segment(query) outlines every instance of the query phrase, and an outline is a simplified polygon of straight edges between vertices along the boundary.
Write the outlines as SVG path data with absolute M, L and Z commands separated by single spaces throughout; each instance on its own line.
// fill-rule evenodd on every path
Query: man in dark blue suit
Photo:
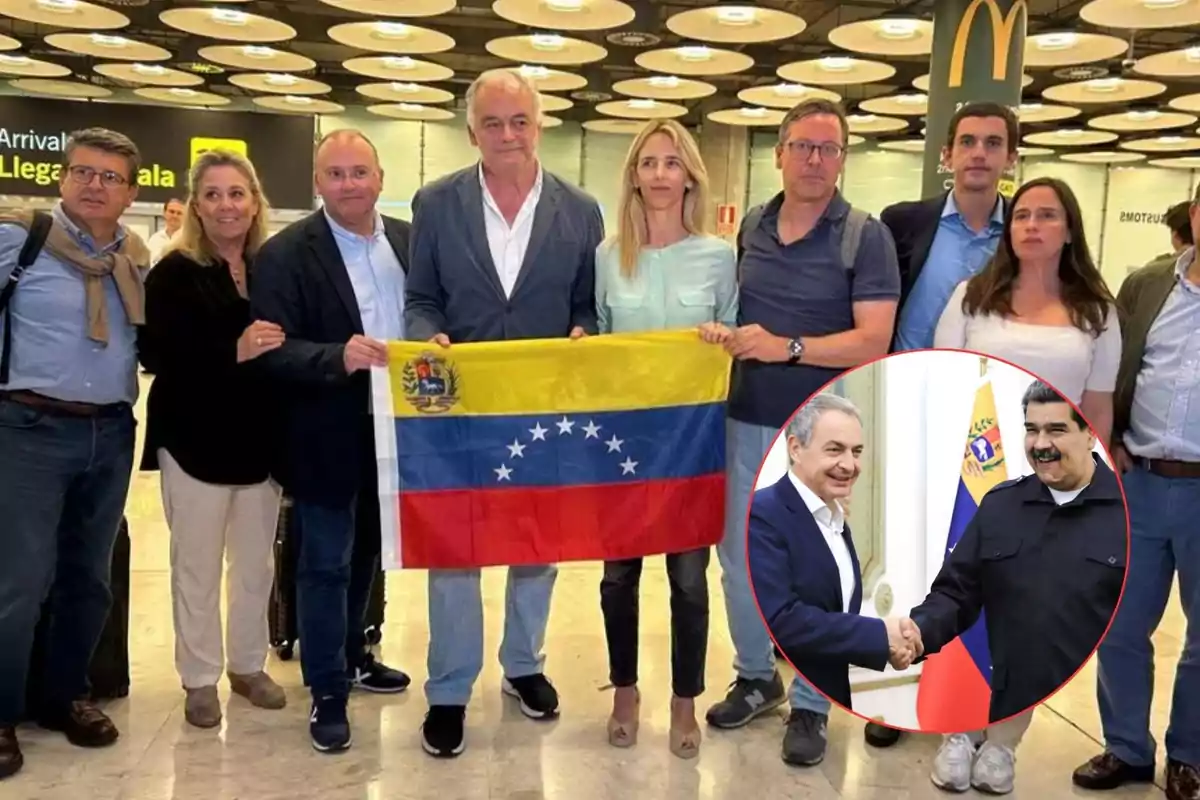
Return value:
M 595 333 L 594 272 L 595 252 L 603 237 L 603 221 L 597 202 L 585 193 L 542 168 L 536 155 L 542 119 L 537 89 L 516 71 L 498 70 L 482 74 L 467 91 L 468 130 L 472 143 L 480 149 L 481 162 L 425 185 L 414 197 L 411 263 L 406 290 L 407 338 L 452 347 L 452 343 L 572 337 Z M 429 571 L 430 638 L 426 695 L 431 708 L 423 726 L 422 747 L 434 757 L 453 757 L 463 753 L 465 710 L 483 663 L 483 616 L 479 569 Z M 559 695 L 544 673 L 543 643 L 556 572 L 554 565 L 510 566 L 505 606 L 505 631 L 500 650 L 504 692 L 518 700 L 521 711 L 532 719 L 551 719 L 558 715 Z
M 780 481 L 755 493 L 751 505 L 748 534 L 750 580 L 766 624 L 779 649 L 802 676 L 835 703 L 851 708 L 850 664 L 882 672 L 889 663 L 902 670 L 918 655 L 906 621 L 861 616 L 862 592 L 860 565 L 840 501 L 848 496 L 859 475 L 863 435 L 859 411 L 848 399 L 825 393 L 814 396 L 791 420 L 787 428 L 788 472 Z M 827 715 L 802 709 L 803 721 L 813 735 L 803 738 L 811 744 L 802 751 L 784 748 L 785 762 L 808 767 L 823 760 Z

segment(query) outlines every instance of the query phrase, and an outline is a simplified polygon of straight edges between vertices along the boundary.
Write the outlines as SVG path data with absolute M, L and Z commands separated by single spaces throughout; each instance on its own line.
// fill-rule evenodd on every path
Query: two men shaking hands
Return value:
M 895 670 L 905 670 L 924 654 L 924 647 L 922 641 L 920 629 L 911 618 L 890 617 L 884 619 L 888 637 L 889 649 L 888 661 Z

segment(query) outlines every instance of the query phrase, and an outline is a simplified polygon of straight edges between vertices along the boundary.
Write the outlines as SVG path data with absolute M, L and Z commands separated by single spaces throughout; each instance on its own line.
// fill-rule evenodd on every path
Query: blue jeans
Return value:
M 0 726 L 17 725 L 23 718 L 27 677 L 35 629 L 47 596 L 52 617 L 47 636 L 44 709 L 60 708 L 89 693 L 88 670 L 111 606 L 110 579 L 112 551 L 124 509 L 133 467 L 136 425 L 130 408 L 122 405 L 91 419 L 48 413 L 0 398 L 0 554 L 0 704 Z
M 1176 672 L 1169 727 L 1165 743 L 1169 758 L 1200 767 L 1200 527 L 1200 478 L 1164 478 L 1137 467 L 1123 475 L 1131 524 L 1131 546 L 1126 585 L 1116 616 L 1098 651 L 1098 700 L 1107 750 L 1130 765 L 1147 766 L 1155 762 L 1156 741 L 1150 730 L 1150 714 L 1154 683 L 1153 647 L 1151 637 L 1161 620 L 1169 599 L 1174 573 L 1178 570 L 1181 602 L 1188 624 L 1184 647 Z
M 295 526 L 292 530 L 299 536 L 299 553 L 297 571 L 297 614 L 302 672 L 314 698 L 349 696 L 349 668 L 360 662 L 366 653 L 365 620 L 372 584 L 377 575 L 380 551 L 380 527 L 377 495 L 368 491 L 360 493 L 356 500 L 341 506 L 327 506 L 296 500 L 293 507 Z
M 482 670 L 483 652 L 483 609 L 480 585 L 480 569 L 461 570 L 430 570 L 428 579 L 429 629 L 430 639 L 427 662 L 428 676 L 425 691 L 429 705 L 468 705 L 475 682 Z M 558 571 L 556 565 L 508 567 L 506 588 L 504 634 L 498 654 L 505 678 L 518 678 L 543 673 L 545 658 L 542 653 L 552 594 Z
M 722 570 L 722 581 L 729 629 L 735 652 L 734 668 L 738 677 L 751 680 L 772 680 L 776 668 L 772 642 L 754 598 L 749 579 L 746 546 L 747 515 L 758 471 L 778 433 L 777 429 L 745 423 L 730 419 L 727 423 L 726 456 L 727 460 L 725 530 L 717 551 Z M 831 703 L 806 681 L 797 676 L 792 683 L 789 695 L 792 708 L 828 713 Z

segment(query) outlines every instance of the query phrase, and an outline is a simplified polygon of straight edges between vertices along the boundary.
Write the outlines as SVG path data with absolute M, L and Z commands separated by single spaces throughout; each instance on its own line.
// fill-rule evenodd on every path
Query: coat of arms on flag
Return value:
M 681 551 L 715 544 L 722 535 L 724 511 L 724 437 L 729 358 L 720 347 L 703 343 L 693 330 L 601 336 L 580 340 L 536 340 L 466 344 L 444 349 L 427 343 L 389 343 L 391 367 L 374 375 L 373 405 L 380 484 L 384 562 L 389 567 L 456 568 L 614 559 Z

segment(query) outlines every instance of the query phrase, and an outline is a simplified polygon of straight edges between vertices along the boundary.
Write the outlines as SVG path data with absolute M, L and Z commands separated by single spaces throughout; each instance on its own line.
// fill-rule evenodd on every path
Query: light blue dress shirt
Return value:
M 970 229 L 955 202 L 954 193 L 949 192 L 929 255 L 901 311 L 897 337 L 897 350 L 933 348 L 935 330 L 948 301 L 957 285 L 978 273 L 995 253 L 1004 229 L 1004 206 L 998 199 L 991 219 L 984 230 L 977 232 Z
M 108 344 L 89 339 L 88 329 L 85 276 L 73 266 L 65 264 L 43 249 L 34 263 L 25 271 L 5 313 L 11 315 L 12 341 L 9 383 L 0 387 L 4 391 L 29 391 L 60 400 L 104 405 L 122 402 L 133 404 L 138 398 L 136 328 L 129 322 L 114 279 L 106 278 L 103 282 L 107 310 Z M 88 255 L 99 256 L 119 248 L 127 233 L 119 227 L 115 241 L 101 249 L 88 234 L 68 218 L 59 202 L 52 211 L 54 222 L 66 230 Z M 24 228 L 15 224 L 0 225 L 0 274 L 6 282 L 28 235 Z
M 349 231 L 337 223 L 325 212 L 350 279 L 357 300 L 365 335 L 380 342 L 404 340 L 404 307 L 405 275 L 399 259 L 385 233 L 381 216 L 376 214 L 373 234 L 368 237 Z
M 1195 248 L 1182 253 L 1176 265 L 1176 284 L 1148 333 L 1140 371 L 1137 376 L 1131 411 L 1130 427 L 1123 438 L 1129 453 L 1145 458 L 1200 462 L 1200 287 L 1188 280 L 1186 274 L 1195 259 Z
M 640 253 L 634 278 L 621 275 L 617 242 L 614 236 L 597 247 L 595 292 L 599 333 L 615 333 L 695 327 L 706 322 L 722 322 L 732 327 L 737 322 L 737 288 L 736 257 L 734 249 L 722 239 L 711 236 L 692 235 L 674 244 L 660 248 L 643 248 Z

